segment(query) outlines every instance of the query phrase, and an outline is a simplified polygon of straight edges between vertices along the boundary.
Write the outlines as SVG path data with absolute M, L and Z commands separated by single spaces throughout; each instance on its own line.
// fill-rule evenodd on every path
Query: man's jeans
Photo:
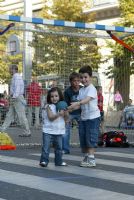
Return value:
M 55 152 L 55 165 L 61 165 L 62 163 L 62 135 L 53 135 L 45 133 L 43 133 L 43 142 L 42 151 L 41 155 L 40 162 L 46 162 L 48 165 L 49 161 L 49 155 L 50 151 L 51 141 L 53 141 Z
M 72 121 L 75 120 L 77 121 L 78 126 L 78 130 L 79 132 L 79 127 L 80 115 L 70 115 L 70 119 L 68 123 L 67 121 L 66 127 L 66 131 L 62 138 L 62 144 L 63 148 L 62 148 L 65 153 L 70 153 L 70 135 L 72 131 Z
M 19 123 L 24 127 L 23 134 L 29 135 L 30 133 L 30 131 L 28 121 L 26 117 L 25 108 L 25 100 L 23 96 L 20 96 L 14 99 L 11 98 L 10 103 L 10 105 L 9 110 L 7 114 L 4 122 L 2 126 L 2 131 L 4 131 L 9 127 L 11 123 L 14 119 L 14 113 L 16 113 L 19 120 Z

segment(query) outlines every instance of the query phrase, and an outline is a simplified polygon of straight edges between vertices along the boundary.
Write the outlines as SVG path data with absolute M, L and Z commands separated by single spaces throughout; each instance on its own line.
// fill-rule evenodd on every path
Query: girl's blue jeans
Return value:
M 42 151 L 41 155 L 40 162 L 46 162 L 48 165 L 49 161 L 49 156 L 51 143 L 52 141 L 54 146 L 55 160 L 54 158 L 55 165 L 59 165 L 62 164 L 62 135 L 54 135 L 46 133 L 43 132 L 43 140 Z

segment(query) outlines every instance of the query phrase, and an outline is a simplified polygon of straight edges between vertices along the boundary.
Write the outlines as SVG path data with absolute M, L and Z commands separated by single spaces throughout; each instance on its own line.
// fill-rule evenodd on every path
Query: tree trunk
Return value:
M 127 105 L 129 99 L 130 87 L 130 67 L 131 53 L 126 49 L 124 49 L 124 53 L 123 55 L 119 57 L 115 57 L 114 61 L 115 73 L 115 80 L 114 91 L 119 90 L 119 91 L 122 96 L 123 100 L 122 108 L 123 110 L 123 107 Z

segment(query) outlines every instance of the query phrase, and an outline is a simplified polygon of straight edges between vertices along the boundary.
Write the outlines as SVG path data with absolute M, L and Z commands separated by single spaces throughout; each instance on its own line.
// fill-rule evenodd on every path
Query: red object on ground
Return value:
M 0 145 L 0 150 L 16 150 L 16 146 L 10 145 Z

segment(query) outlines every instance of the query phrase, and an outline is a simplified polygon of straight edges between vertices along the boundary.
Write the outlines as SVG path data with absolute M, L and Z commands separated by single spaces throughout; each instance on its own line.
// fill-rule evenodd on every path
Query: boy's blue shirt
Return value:
M 77 92 L 73 90 L 71 86 L 67 88 L 64 93 L 64 97 L 66 102 L 67 102 L 68 106 L 72 105 L 71 104 L 71 102 L 77 102 L 78 101 L 79 89 Z M 81 110 L 79 109 L 73 111 L 69 114 L 74 115 L 80 115 L 81 114 Z

